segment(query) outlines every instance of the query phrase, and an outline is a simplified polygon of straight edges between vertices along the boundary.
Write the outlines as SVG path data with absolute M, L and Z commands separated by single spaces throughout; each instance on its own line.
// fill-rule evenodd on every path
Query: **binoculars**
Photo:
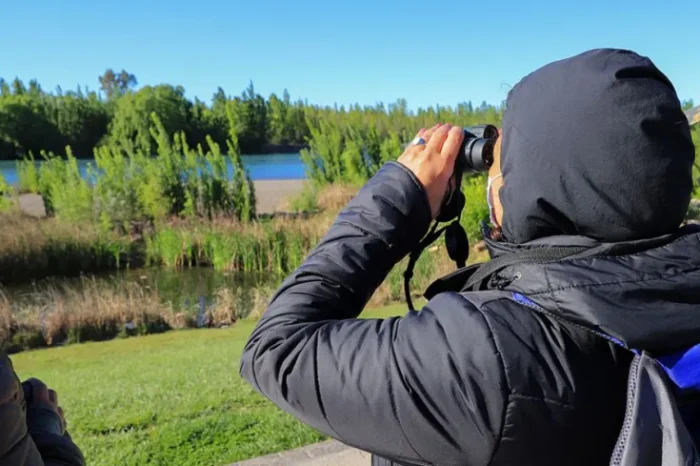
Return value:
M 458 154 L 456 172 L 487 172 L 493 163 L 493 151 L 498 135 L 498 129 L 492 125 L 485 124 L 464 128 L 465 137 Z
M 454 173 L 457 189 L 449 194 L 444 201 L 438 221 L 445 222 L 459 216 L 465 202 L 464 196 L 459 188 L 461 184 L 464 173 L 473 172 L 487 172 L 493 163 L 493 153 L 496 141 L 499 135 L 497 128 L 492 125 L 484 124 L 464 128 L 464 139 L 460 147 L 456 161 Z
M 460 187 L 463 174 L 469 172 L 487 172 L 493 163 L 493 151 L 499 134 L 497 127 L 486 124 L 464 128 L 464 139 L 458 153 L 454 174 L 456 189 L 450 190 L 443 202 L 435 224 L 429 233 L 411 253 L 409 263 L 404 276 L 404 291 L 409 309 L 414 310 L 410 292 L 410 282 L 415 264 L 424 249 L 436 240 L 444 230 L 445 240 L 449 257 L 454 261 L 459 268 L 465 267 L 469 254 L 469 244 L 467 236 L 459 221 L 460 214 L 465 205 L 465 197 Z M 450 225 L 437 231 L 437 223 L 452 221 Z

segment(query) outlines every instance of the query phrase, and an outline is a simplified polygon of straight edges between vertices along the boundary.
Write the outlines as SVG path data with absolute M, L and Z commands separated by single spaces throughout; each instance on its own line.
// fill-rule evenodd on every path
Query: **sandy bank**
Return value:
M 258 214 L 267 214 L 283 211 L 287 201 L 301 192 L 306 182 L 305 180 L 254 180 L 256 195 L 256 206 Z M 45 215 L 44 205 L 40 196 L 32 194 L 22 194 L 19 199 L 19 203 L 21 210 L 29 215 L 40 217 Z

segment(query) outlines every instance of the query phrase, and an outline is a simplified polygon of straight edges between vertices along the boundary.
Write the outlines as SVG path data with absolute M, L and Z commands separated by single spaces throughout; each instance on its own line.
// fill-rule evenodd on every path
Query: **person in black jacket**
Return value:
M 421 310 L 386 319 L 357 319 L 370 297 L 392 268 L 416 246 L 439 211 L 448 186 L 463 131 L 447 124 L 421 133 L 427 144 L 409 146 L 399 160 L 385 164 L 338 216 L 332 227 L 299 269 L 284 281 L 248 340 L 239 371 L 259 392 L 305 423 L 346 444 L 375 454 L 373 464 L 500 466 L 504 465 L 583 466 L 608 465 L 624 416 L 627 373 L 632 356 L 624 347 L 659 352 L 672 351 L 700 341 L 700 229 L 682 225 L 691 197 L 694 150 L 688 125 L 672 83 L 649 59 L 627 50 L 597 49 L 551 63 L 526 76 L 509 93 L 487 192 L 492 224 L 484 230 L 489 253 L 494 260 L 525 251 L 557 252 L 559 259 L 513 263 L 476 287 L 438 292 Z

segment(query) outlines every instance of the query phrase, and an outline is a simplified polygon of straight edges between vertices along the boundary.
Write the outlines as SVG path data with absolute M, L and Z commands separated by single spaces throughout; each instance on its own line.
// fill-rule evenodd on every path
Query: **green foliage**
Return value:
M 20 160 L 15 164 L 19 182 L 19 191 L 22 193 L 39 193 L 39 172 L 37 164 L 32 153 L 28 153 L 30 154 L 22 160 Z
M 692 139 L 695 149 L 695 160 L 693 168 L 693 182 L 694 188 L 693 197 L 700 198 L 700 125 L 693 126 L 691 131 Z
M 104 74 L 98 78 L 101 90 L 105 93 L 108 99 L 113 99 L 124 94 L 128 90 L 136 86 L 138 82 L 135 76 L 122 69 L 121 73 L 115 73 L 111 68 L 106 70 Z
M 394 160 L 402 153 L 404 144 L 408 142 L 417 129 L 430 127 L 439 122 L 447 122 L 463 126 L 485 123 L 499 125 L 502 117 L 502 109 L 483 103 L 478 109 L 474 109 L 471 103 L 461 104 L 456 107 L 438 107 L 409 112 L 403 100 L 389 106 L 388 112 L 381 103 L 374 107 L 351 106 L 348 110 L 344 109 L 315 108 L 307 110 L 307 122 L 310 134 L 308 141 L 309 148 L 301 152 L 302 159 L 306 166 L 307 176 L 316 184 L 321 185 L 333 183 L 363 183 L 377 172 L 382 165 L 389 161 Z
M 293 212 L 303 212 L 310 213 L 319 210 L 319 196 L 318 187 L 311 183 L 307 183 L 301 192 L 290 201 L 290 210 Z
M 464 228 L 472 245 L 476 242 L 482 240 L 481 227 L 482 221 L 488 221 L 489 217 L 489 212 L 488 205 L 486 201 L 486 175 L 472 175 L 464 178 L 462 184 L 462 190 L 465 196 L 465 207 L 462 212 L 460 223 Z
M 254 186 L 252 180 L 247 172 L 244 168 L 239 148 L 238 141 L 236 121 L 236 117 L 231 108 L 227 109 L 227 115 L 229 123 L 229 138 L 227 142 L 228 152 L 233 168 L 233 190 L 235 197 L 234 201 L 236 216 L 242 221 L 247 222 L 253 219 L 256 213 L 255 210 L 256 203 Z
M 92 190 L 86 179 L 81 176 L 77 160 L 68 146 L 66 149 L 67 157 L 65 161 L 49 155 L 51 162 L 56 162 L 50 165 L 52 171 L 47 175 L 50 179 L 48 190 L 48 196 L 53 211 L 57 217 L 67 221 L 79 223 L 80 222 L 93 220 Z
M 164 227 L 146 239 L 146 255 L 148 263 L 154 265 L 163 265 L 169 268 L 179 268 L 200 265 L 211 265 L 220 271 L 239 271 L 269 273 L 280 275 L 289 273 L 298 268 L 310 250 L 320 239 L 317 235 L 307 233 L 292 225 L 287 228 L 276 228 L 270 225 L 263 225 L 260 229 L 231 231 L 226 229 L 219 229 L 212 225 L 201 228 L 191 229 Z
M 0 172 L 0 213 L 8 210 L 13 206 L 12 201 L 9 197 L 12 191 L 10 186 L 3 177 Z
M 92 191 L 88 183 L 81 175 L 77 161 L 68 146 L 66 150 L 68 158 L 64 160 L 52 153 L 41 152 L 44 161 L 39 170 L 38 190 L 44 199 L 45 206 L 48 214 L 52 214 L 66 220 L 79 222 L 93 220 L 92 197 Z
M 355 141 L 351 140 L 345 144 L 343 152 L 341 156 L 343 164 L 343 181 L 351 183 L 360 184 L 366 181 L 369 177 L 370 169 L 364 161 L 361 147 Z
M 67 158 L 63 159 L 52 153 L 42 152 L 44 160 L 37 173 L 32 157 L 18 163 L 18 169 L 24 190 L 39 193 L 44 197 L 47 213 L 75 222 L 96 221 L 108 230 L 115 227 L 128 231 L 135 222 L 160 222 L 172 216 L 185 217 L 234 217 L 243 222 L 250 222 L 256 217 L 254 186 L 238 152 L 235 132 L 231 130 L 231 138 L 226 142 L 230 152 L 224 156 L 219 146 L 211 137 L 206 137 L 207 151 L 199 144 L 195 150 L 189 145 L 184 132 L 169 134 L 158 116 L 152 112 L 149 138 L 157 148 L 157 156 L 151 157 L 145 150 L 136 148 L 129 139 L 95 148 L 95 165 L 88 168 L 86 176 L 81 176 L 77 160 L 70 149 L 66 149 Z M 228 174 L 229 164 L 233 172 L 231 181 Z
M 129 158 L 118 146 L 105 146 L 95 149 L 95 168 L 92 178 L 96 181 L 94 185 L 94 208 L 98 215 L 99 222 L 105 229 L 109 229 L 116 225 L 128 228 L 129 223 L 133 220 L 144 216 L 144 209 L 140 209 L 139 195 L 144 187 L 142 183 L 146 182 L 141 172 L 145 160 L 142 156 Z M 159 198 L 155 202 L 163 201 Z
M 99 79 L 101 93 L 83 91 L 80 87 L 76 91 L 47 93 L 34 80 L 27 86 L 16 78 L 11 84 L 0 79 L 0 159 L 22 158 L 30 153 L 50 152 L 63 156 L 65 146 L 71 146 L 78 157 L 89 157 L 93 148 L 106 143 L 110 145 L 128 145 L 135 151 L 145 152 L 149 156 L 157 152 L 158 144 L 151 134 L 153 112 L 157 115 L 167 135 L 184 134 L 184 139 L 190 147 L 206 146 L 207 135 L 221 147 L 225 147 L 232 129 L 242 153 L 253 153 L 288 146 L 310 145 L 310 152 L 306 158 L 311 168 L 314 163 L 324 161 L 330 165 L 320 173 L 327 182 L 345 179 L 340 156 L 344 151 L 346 143 L 351 140 L 360 148 L 367 171 L 371 174 L 383 163 L 396 158 L 401 151 L 400 146 L 411 138 L 419 128 L 432 126 L 435 122 L 448 122 L 464 126 L 480 123 L 499 123 L 502 109 L 482 103 L 477 109 L 470 103 L 461 103 L 454 107 L 437 106 L 410 111 L 403 98 L 386 106 L 382 103 L 373 106 L 325 107 L 311 105 L 302 100 L 292 101 L 286 89 L 281 99 L 274 93 L 267 99 L 256 92 L 252 82 L 238 97 L 228 97 L 222 88 L 218 88 L 209 105 L 197 99 L 191 101 L 185 98 L 182 86 L 167 85 L 145 86 L 136 90 L 137 78 L 124 70 L 118 72 L 108 69 Z M 387 139 L 391 140 L 391 146 L 384 145 Z
M 229 122 L 229 128 L 234 132 L 239 143 L 242 151 L 247 152 L 255 151 L 260 148 L 266 143 L 268 136 L 268 111 L 267 104 L 264 98 L 255 92 L 252 81 L 241 96 L 229 101 L 226 109 Z
M 153 114 L 157 115 L 159 121 L 157 131 L 170 135 L 183 131 L 188 132 L 192 105 L 184 96 L 184 90 L 181 86 L 160 85 L 158 86 L 146 86 L 136 92 L 128 92 L 115 101 L 114 116 L 110 124 L 109 141 L 113 143 L 128 140 L 133 141 L 136 149 L 144 152 L 149 155 L 163 149 L 161 142 L 157 137 L 152 137 L 153 125 Z
M 383 140 L 380 147 L 380 158 L 381 164 L 397 159 L 402 152 L 402 147 L 401 142 L 397 133 L 391 133 L 389 137 Z
M 309 149 L 301 150 L 301 157 L 306 166 L 307 176 L 312 182 L 321 185 L 344 181 L 341 158 L 344 146 L 344 138 L 340 127 L 334 122 L 325 119 L 320 121 L 315 125 L 309 124 L 311 136 L 309 140 Z

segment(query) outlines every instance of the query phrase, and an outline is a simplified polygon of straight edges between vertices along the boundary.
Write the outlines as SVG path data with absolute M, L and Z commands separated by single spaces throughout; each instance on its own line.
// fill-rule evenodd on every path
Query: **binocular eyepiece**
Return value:
M 464 129 L 465 136 L 458 155 L 457 162 L 457 170 L 464 172 L 487 172 L 493 163 L 493 151 L 498 135 L 498 130 L 495 126 L 486 124 L 487 125 L 477 125 L 470 127 Z

